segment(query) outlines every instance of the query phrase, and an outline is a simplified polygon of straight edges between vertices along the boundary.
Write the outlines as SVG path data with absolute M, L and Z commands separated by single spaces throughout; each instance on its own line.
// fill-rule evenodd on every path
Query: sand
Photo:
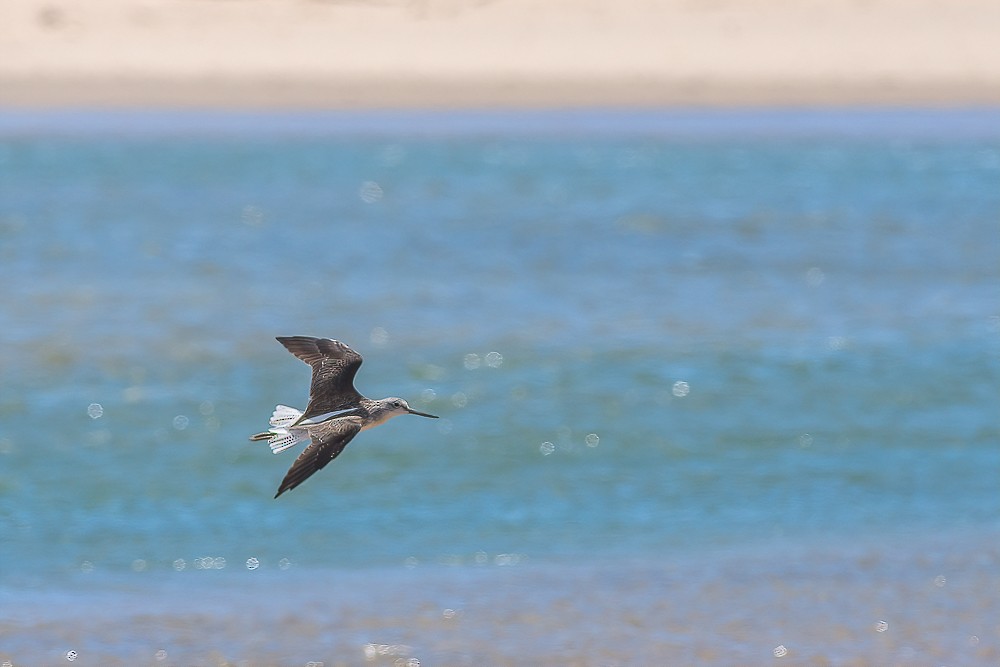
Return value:
M 398 108 L 561 107 L 600 106 L 881 104 L 947 106 L 1000 103 L 1000 2 L 988 0 L 509 0 L 89 0 L 5 0 L 0 7 L 0 107 Z

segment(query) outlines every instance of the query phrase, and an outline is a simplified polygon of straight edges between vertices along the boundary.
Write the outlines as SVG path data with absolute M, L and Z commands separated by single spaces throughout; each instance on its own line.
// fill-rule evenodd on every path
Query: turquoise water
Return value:
M 9 115 L 0 122 L 0 370 L 0 658 L 34 664 L 65 664 L 67 650 L 77 650 L 76 664 L 218 664 L 224 659 L 263 664 L 390 664 L 402 655 L 433 664 L 516 663 L 770 662 L 780 651 L 844 662 L 862 645 L 886 662 L 939 664 L 934 648 L 966 665 L 997 657 L 997 624 L 967 629 L 997 608 L 988 598 L 963 608 L 967 591 L 995 590 L 1000 504 L 1000 117 L 995 113 L 848 111 L 697 114 L 510 115 L 270 116 L 71 115 L 35 122 Z M 275 455 L 246 437 L 264 428 L 275 403 L 305 406 L 309 370 L 272 339 L 293 333 L 346 340 L 367 357 L 356 383 L 369 396 L 399 395 L 443 419 L 400 418 L 358 437 L 334 463 L 287 496 L 271 498 L 294 454 Z M 857 595 L 831 611 L 823 631 L 794 633 L 787 624 L 844 591 L 895 590 L 859 612 Z M 668 599 L 709 606 L 704 617 L 733 616 L 710 642 L 711 623 L 656 625 Z M 911 638 L 880 648 L 842 638 L 855 617 L 868 643 L 892 635 L 873 625 L 905 609 Z M 758 576 L 832 587 L 826 597 L 754 588 L 744 580 Z M 948 601 L 930 602 L 908 588 L 935 592 L 938 575 L 964 584 Z M 609 599 L 633 600 L 642 619 L 610 621 Z M 256 605 L 277 616 L 251 631 L 238 620 Z M 330 624 L 295 622 L 303 604 Z M 786 635 L 742 628 L 760 618 Z M 536 630 L 496 635 L 503 623 Z M 603 592 L 586 603 L 573 597 L 583 589 Z M 954 628 L 938 617 L 951 604 Z

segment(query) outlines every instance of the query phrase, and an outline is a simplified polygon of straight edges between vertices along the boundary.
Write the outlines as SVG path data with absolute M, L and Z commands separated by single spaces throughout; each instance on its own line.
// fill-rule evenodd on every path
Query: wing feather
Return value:
M 304 336 L 276 337 L 287 350 L 312 368 L 309 403 L 297 423 L 316 416 L 356 406 L 361 397 L 354 386 L 354 380 L 363 360 L 362 356 L 344 343 L 333 339 Z
M 333 418 L 308 429 L 313 442 L 300 455 L 288 470 L 274 498 L 293 489 L 324 467 L 341 453 L 346 446 L 357 434 L 361 429 L 361 419 L 356 417 Z

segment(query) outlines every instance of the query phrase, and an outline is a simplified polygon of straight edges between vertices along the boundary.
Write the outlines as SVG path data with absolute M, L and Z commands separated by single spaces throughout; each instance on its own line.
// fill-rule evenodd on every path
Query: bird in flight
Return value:
M 359 393 L 354 386 L 354 378 L 363 361 L 362 356 L 344 343 L 333 339 L 304 336 L 276 337 L 289 352 L 309 365 L 312 371 L 309 401 L 304 411 L 282 405 L 277 405 L 271 417 L 270 430 L 250 436 L 251 441 L 267 440 L 272 452 L 276 454 L 300 443 L 307 443 L 306 447 L 289 469 L 279 487 L 275 498 L 299 485 L 334 459 L 359 432 L 380 425 L 396 415 L 411 414 L 431 418 L 438 417 L 411 409 L 405 400 L 394 396 L 373 401 Z

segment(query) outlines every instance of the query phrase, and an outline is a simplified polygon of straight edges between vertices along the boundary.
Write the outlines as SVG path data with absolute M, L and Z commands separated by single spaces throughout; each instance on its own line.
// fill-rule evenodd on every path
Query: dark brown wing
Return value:
M 354 386 L 354 378 L 363 361 L 361 355 L 345 344 L 336 340 L 303 336 L 277 337 L 277 339 L 291 353 L 312 367 L 312 375 L 309 402 L 299 422 L 320 415 L 356 406 L 361 397 Z
M 288 470 L 274 498 L 285 492 L 295 488 L 338 456 L 361 429 L 361 420 L 357 418 L 334 418 L 308 429 L 313 442 L 304 450 Z

